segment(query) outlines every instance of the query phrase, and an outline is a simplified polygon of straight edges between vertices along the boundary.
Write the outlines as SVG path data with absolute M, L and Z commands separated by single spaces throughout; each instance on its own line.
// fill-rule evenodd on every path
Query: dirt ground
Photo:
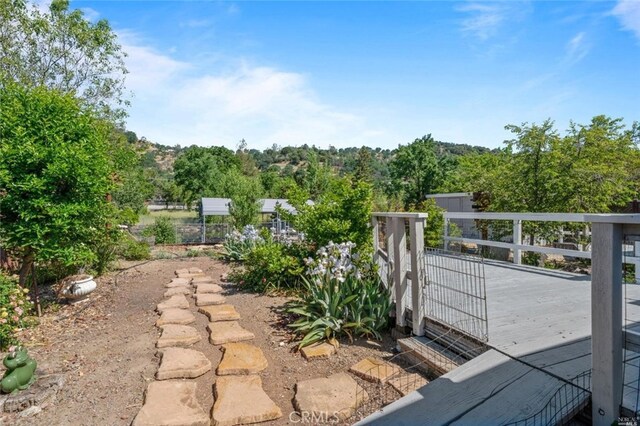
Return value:
M 23 420 L 5 415 L 3 424 L 46 425 L 129 425 L 142 405 L 147 382 L 153 381 L 158 364 L 155 345 L 160 333 L 154 324 L 158 316 L 153 309 L 163 298 L 164 284 L 174 277 L 174 270 L 187 267 L 198 267 L 216 279 L 229 270 L 227 265 L 207 257 L 191 258 L 156 260 L 144 263 L 128 262 L 123 269 L 100 279 L 98 288 L 87 301 L 74 305 L 65 305 L 55 313 L 46 313 L 39 326 L 24 333 L 23 339 L 42 370 L 49 372 L 65 372 L 66 383 L 56 400 L 46 405 L 41 413 Z M 261 347 L 270 365 L 261 374 L 264 389 L 282 410 L 283 418 L 269 424 L 297 424 L 300 419 L 293 415 L 294 386 L 297 381 L 325 376 L 347 369 L 366 356 L 392 357 L 393 341 L 387 334 L 381 342 L 361 339 L 351 343 L 346 340 L 331 359 L 308 362 L 293 350 L 295 346 L 277 311 L 287 299 L 241 292 L 235 285 L 226 285 L 225 290 L 227 302 L 234 305 L 242 317 L 241 325 L 255 334 L 254 344 Z M 197 313 L 195 327 L 202 333 L 202 340 L 192 347 L 207 355 L 215 369 L 221 358 L 220 349 L 208 343 L 206 330 L 207 318 Z M 199 403 L 209 412 L 213 404 L 212 388 L 216 377 L 213 370 L 197 379 Z M 192 298 L 190 310 L 197 312 Z

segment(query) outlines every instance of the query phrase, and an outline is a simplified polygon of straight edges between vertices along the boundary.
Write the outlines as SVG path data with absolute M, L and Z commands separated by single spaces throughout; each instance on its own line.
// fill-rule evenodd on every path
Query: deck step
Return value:
M 416 368 L 427 373 L 439 376 L 448 373 L 468 360 L 450 351 L 429 339 L 425 337 L 408 337 L 397 341 L 400 348 L 403 353 L 402 356 L 411 363 L 416 365 Z

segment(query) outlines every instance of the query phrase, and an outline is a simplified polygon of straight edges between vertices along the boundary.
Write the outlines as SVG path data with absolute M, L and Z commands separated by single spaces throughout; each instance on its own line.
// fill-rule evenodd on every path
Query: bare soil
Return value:
M 128 263 L 120 270 L 98 280 L 98 288 L 87 301 L 72 305 L 65 305 L 55 312 L 46 312 L 38 326 L 23 333 L 23 339 L 41 369 L 47 372 L 65 372 L 66 383 L 56 400 L 43 407 L 43 412 L 31 417 L 21 418 L 5 414 L 4 424 L 47 425 L 129 425 L 142 405 L 144 392 L 148 383 L 153 380 L 159 361 L 154 348 L 160 333 L 154 324 L 158 316 L 155 312 L 156 304 L 163 300 L 164 284 L 172 278 L 177 268 L 198 267 L 215 278 L 229 271 L 229 266 L 206 257 Z M 256 334 L 253 343 L 262 349 L 270 365 L 261 374 L 264 389 L 285 414 L 281 419 L 267 424 L 298 424 L 299 418 L 292 414 L 295 382 L 325 376 L 346 370 L 364 357 L 373 356 L 391 359 L 394 342 L 388 334 L 382 341 L 358 340 L 354 342 L 342 341 L 338 353 L 329 359 L 307 362 L 295 349 L 295 345 L 279 311 L 287 299 L 243 292 L 235 285 L 223 284 L 228 303 L 233 304 L 242 317 L 239 324 Z M 209 412 L 213 404 L 212 388 L 216 377 L 214 371 L 222 356 L 219 348 L 208 343 L 207 317 L 196 313 L 196 327 L 201 333 L 203 339 L 192 347 L 203 352 L 212 362 L 214 369 L 197 379 L 199 403 Z M 198 312 L 192 298 L 190 310 Z

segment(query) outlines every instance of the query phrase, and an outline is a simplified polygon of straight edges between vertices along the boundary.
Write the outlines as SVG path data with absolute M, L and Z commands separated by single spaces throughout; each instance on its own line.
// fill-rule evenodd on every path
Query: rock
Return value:
M 60 390 L 64 385 L 65 379 L 63 374 L 43 374 L 38 369 L 36 372 L 37 379 L 27 390 L 21 391 L 15 394 L 3 395 L 0 398 L 0 406 L 3 411 L 11 413 L 20 412 L 34 406 L 41 406 L 46 402 L 55 397 Z
M 229 277 L 227 273 L 224 273 L 220 275 L 220 280 L 223 282 L 227 282 L 229 281 Z
M 208 276 L 204 276 L 200 277 L 197 277 L 193 278 L 191 282 L 193 285 L 205 283 L 213 283 L 214 281 L 212 277 Z
M 324 359 L 328 358 L 336 352 L 336 348 L 332 345 L 325 342 L 320 343 L 316 343 L 312 345 L 302 348 L 301 352 L 304 358 L 308 360 L 319 359 Z
M 194 295 L 196 302 L 196 306 L 200 306 L 217 305 L 224 304 L 225 300 L 225 297 L 219 294 L 209 293 L 199 294 Z
M 156 375 L 157 380 L 196 378 L 210 371 L 212 366 L 211 363 L 202 352 L 193 349 L 183 348 L 169 347 L 159 351 L 161 358 L 161 363 Z
M 217 378 L 214 389 L 215 402 L 212 411 L 212 425 L 217 426 L 228 426 L 261 422 L 282 418 L 282 412 L 263 390 L 260 377 L 255 375 L 247 376 L 225 376 Z
M 256 374 L 268 367 L 268 363 L 261 349 L 253 345 L 244 343 L 228 343 L 223 346 L 224 355 L 216 370 L 216 374 L 220 376 L 229 375 L 243 375 Z
M 195 322 L 195 316 L 188 309 L 172 308 L 167 309 L 163 310 L 162 314 L 156 322 L 156 326 L 160 327 L 161 326 L 167 324 L 178 324 L 187 325 Z
M 188 272 L 192 274 L 200 274 L 204 272 L 199 268 L 195 267 L 194 267 L 192 267 L 188 269 Z
M 162 333 L 157 343 L 156 347 L 161 348 L 173 346 L 177 346 L 182 347 L 189 346 L 201 340 L 201 336 L 195 328 L 191 326 L 183 325 L 168 324 L 162 326 Z
M 199 404 L 196 396 L 197 384 L 192 381 L 157 381 L 149 383 L 146 391 L 144 404 L 131 425 L 136 426 L 184 426 L 209 426 L 210 422 L 209 417 Z
M 168 283 L 164 285 L 166 289 L 167 288 L 186 287 L 189 285 L 189 280 L 184 278 L 177 278 L 173 279 Z
M 184 295 L 174 295 L 162 302 L 157 305 L 157 310 L 160 314 L 165 310 L 174 308 L 185 309 L 189 308 L 189 303 Z
M 28 417 L 39 414 L 42 410 L 41 406 L 34 405 L 21 412 L 18 416 L 18 417 L 23 418 Z
M 221 321 L 223 322 L 209 323 L 206 329 L 210 332 L 209 341 L 215 345 L 220 345 L 228 343 L 232 343 L 249 340 L 253 339 L 255 337 L 253 333 L 241 327 L 238 322 L 234 321 Z
M 216 284 L 210 283 L 200 283 L 196 285 L 196 294 L 215 293 L 219 293 L 223 291 L 222 287 Z
M 298 412 L 307 414 L 313 418 L 317 418 L 331 424 L 350 417 L 363 402 L 367 401 L 369 397 L 365 390 L 349 375 L 343 372 L 335 374 L 326 378 L 320 378 L 302 381 L 296 384 L 296 392 L 294 400 L 294 406 Z
M 208 317 L 210 322 L 227 321 L 235 321 L 241 318 L 239 313 L 235 309 L 234 305 L 225 304 L 220 305 L 213 305 L 209 306 L 201 307 L 197 310 L 201 313 L 204 314 Z
M 202 277 L 206 276 L 202 273 L 187 273 L 185 274 L 178 274 L 178 278 L 182 278 L 190 280 L 197 277 Z
M 181 269 L 179 269 L 175 271 L 175 275 L 177 276 L 183 274 L 187 274 L 189 273 L 189 269 L 185 268 Z
M 405 396 L 410 393 L 422 387 L 429 383 L 428 381 L 420 375 L 416 373 L 410 373 L 408 374 L 402 374 L 389 380 L 389 384 L 395 389 L 403 396 Z
M 358 376 L 368 381 L 376 383 L 386 383 L 389 379 L 398 374 L 403 370 L 383 360 L 373 357 L 367 357 L 351 367 L 349 371 Z
M 190 288 L 186 286 L 180 286 L 178 287 L 168 288 L 168 290 L 164 293 L 164 297 L 171 297 L 171 296 L 183 294 L 184 295 L 190 294 L 191 292 Z

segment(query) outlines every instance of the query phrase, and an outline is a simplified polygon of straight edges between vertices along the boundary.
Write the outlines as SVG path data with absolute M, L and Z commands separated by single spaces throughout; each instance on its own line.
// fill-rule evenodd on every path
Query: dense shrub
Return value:
M 117 253 L 120 257 L 126 260 L 146 260 L 151 258 L 151 253 L 149 245 L 145 242 L 140 242 L 136 240 L 130 235 L 125 234 L 120 243 Z
M 156 244 L 175 244 L 179 242 L 177 234 L 174 226 L 171 221 L 169 217 L 157 217 L 154 224 L 148 227 L 144 230 L 143 235 L 148 237 L 154 235 Z
M 354 336 L 371 336 L 381 338 L 379 333 L 388 326 L 391 306 L 390 295 L 381 285 L 375 274 L 365 273 L 355 266 L 351 251 L 356 245 L 352 243 L 336 244 L 331 243 L 326 247 L 322 247 L 317 253 L 317 259 L 308 259 L 308 273 L 302 280 L 305 290 L 299 299 L 288 303 L 286 311 L 301 317 L 289 326 L 303 337 L 298 347 L 303 347 L 325 339 L 331 339 L 344 335 L 350 338 Z
M 32 303 L 29 299 L 28 294 L 28 290 L 19 287 L 16 281 L 0 274 L 0 350 L 4 350 L 11 345 L 18 343 L 16 336 L 16 332 L 21 328 L 26 326 L 25 320 L 32 308 Z
M 258 245 L 264 243 L 264 239 L 259 234 L 255 227 L 251 225 L 246 225 L 241 233 L 240 231 L 234 230 L 229 234 L 226 235 L 223 245 L 223 250 L 222 255 L 226 260 L 233 261 L 244 261 L 252 250 Z
M 286 245 L 270 240 L 256 246 L 248 253 L 243 269 L 235 272 L 233 277 L 236 282 L 251 290 L 261 292 L 297 288 L 299 287 L 304 269 L 304 257 L 300 254 L 309 252 L 302 243 Z

